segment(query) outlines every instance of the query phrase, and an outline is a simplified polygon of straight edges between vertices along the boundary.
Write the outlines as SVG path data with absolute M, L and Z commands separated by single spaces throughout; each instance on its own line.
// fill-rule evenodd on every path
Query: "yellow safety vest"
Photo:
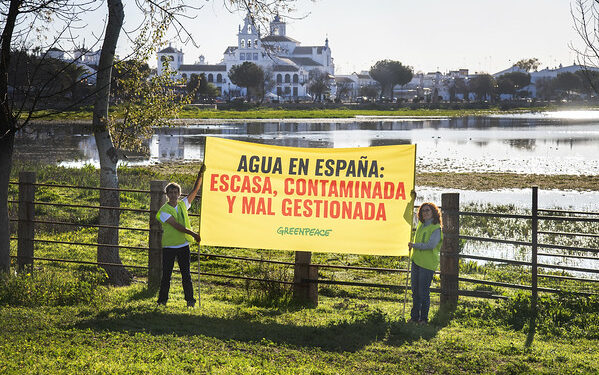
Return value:
M 193 237 L 176 229 L 171 225 L 165 222 L 160 221 L 160 213 L 163 212 L 170 214 L 176 221 L 187 229 L 191 228 L 187 211 L 187 207 L 181 199 L 177 204 L 177 209 L 166 203 L 161 207 L 156 216 L 156 219 L 162 223 L 163 232 L 162 237 L 162 247 L 171 247 L 181 245 L 188 241 L 191 244 L 195 242 Z
M 441 231 L 441 239 L 435 248 L 431 250 L 420 250 L 413 248 L 412 259 L 418 266 L 431 270 L 436 270 L 440 263 L 440 250 L 442 245 L 443 235 Z M 419 222 L 417 226 L 413 243 L 427 243 L 434 231 L 442 227 L 438 224 L 431 224 L 425 227 L 422 222 Z

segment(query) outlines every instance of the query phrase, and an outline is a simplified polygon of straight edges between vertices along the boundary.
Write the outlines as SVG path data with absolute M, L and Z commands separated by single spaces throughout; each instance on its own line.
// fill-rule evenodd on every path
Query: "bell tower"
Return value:
M 286 36 L 286 23 L 282 21 L 278 13 L 270 24 L 270 35 L 282 36 Z

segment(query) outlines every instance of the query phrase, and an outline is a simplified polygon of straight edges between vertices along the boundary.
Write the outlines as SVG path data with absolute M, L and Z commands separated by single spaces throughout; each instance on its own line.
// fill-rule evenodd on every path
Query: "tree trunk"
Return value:
M 99 61 L 96 86 L 97 91 L 93 114 L 93 128 L 100 159 L 100 186 L 107 188 L 118 188 L 118 178 L 117 171 L 118 155 L 113 143 L 108 125 L 108 113 L 111 73 L 117 43 L 123 23 L 124 15 L 122 0 L 108 0 L 109 18 Z M 111 246 L 98 246 L 97 253 L 98 262 L 118 264 L 120 266 L 103 266 L 107 273 L 112 284 L 117 285 L 129 285 L 133 276 L 122 265 L 117 245 L 119 241 L 118 229 L 104 228 L 98 228 L 98 243 Z M 120 210 L 100 209 L 98 222 L 102 225 L 119 226 Z M 100 190 L 100 206 L 105 207 L 120 207 L 119 193 L 115 191 L 108 191 Z
M 8 213 L 8 193 L 9 181 L 12 165 L 12 158 L 14 142 L 14 131 L 9 131 L 9 133 L 0 138 L 0 224 L 0 272 L 4 273 L 8 273 L 10 269 L 10 225 Z M 1 127 L 4 128 L 4 123 Z
M 8 194 L 9 180 L 12 167 L 12 157 L 13 153 L 15 132 L 17 128 L 15 119 L 8 95 L 8 73 L 12 39 L 14 29 L 22 2 L 22 0 L 11 0 L 8 12 L 4 18 L 5 22 L 0 40 L 1 45 L 0 48 L 0 272 L 4 273 L 8 273 L 10 269 L 10 226 L 8 216 Z

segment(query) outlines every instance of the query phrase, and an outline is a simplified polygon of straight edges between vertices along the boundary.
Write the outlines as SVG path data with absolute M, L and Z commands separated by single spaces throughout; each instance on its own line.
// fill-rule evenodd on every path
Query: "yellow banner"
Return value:
M 400 256 L 407 255 L 411 233 L 413 202 L 410 192 L 414 189 L 415 145 L 385 146 L 363 148 L 327 149 L 280 147 L 207 137 L 205 151 L 206 170 L 202 188 L 201 231 L 202 245 L 249 248 Z

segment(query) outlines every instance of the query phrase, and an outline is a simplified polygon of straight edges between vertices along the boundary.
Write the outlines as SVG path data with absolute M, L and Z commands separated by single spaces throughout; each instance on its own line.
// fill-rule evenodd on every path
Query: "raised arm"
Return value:
M 201 187 L 204 172 L 206 168 L 205 169 L 205 164 L 203 164 L 197 176 L 197 177 L 193 190 L 188 194 L 187 198 L 189 203 L 191 204 L 195 198 Z

